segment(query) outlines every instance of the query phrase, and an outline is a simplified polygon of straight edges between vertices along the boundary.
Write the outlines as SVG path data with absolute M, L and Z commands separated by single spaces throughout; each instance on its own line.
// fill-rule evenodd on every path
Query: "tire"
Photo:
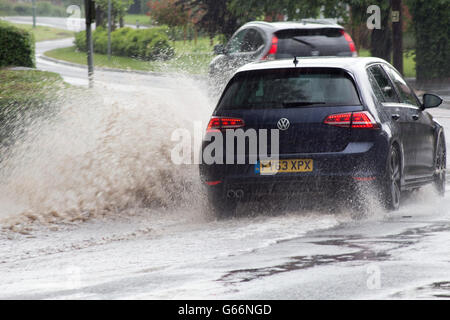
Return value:
M 434 180 L 433 184 L 440 197 L 445 197 L 446 181 L 446 149 L 445 142 L 442 136 L 441 136 L 439 144 L 437 149 L 436 156 L 435 173 Z
M 389 152 L 389 156 L 387 165 L 386 170 L 386 174 L 384 180 L 381 187 L 382 203 L 385 209 L 389 211 L 393 211 L 398 210 L 400 206 L 401 194 L 401 162 L 400 153 L 398 147 L 392 146 Z

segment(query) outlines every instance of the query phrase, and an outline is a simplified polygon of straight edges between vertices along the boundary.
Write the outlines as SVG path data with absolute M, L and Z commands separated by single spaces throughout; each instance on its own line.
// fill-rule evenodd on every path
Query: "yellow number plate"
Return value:
M 287 160 L 264 160 L 259 163 L 259 170 L 260 174 L 288 173 L 297 172 L 313 172 L 313 159 L 289 159 Z

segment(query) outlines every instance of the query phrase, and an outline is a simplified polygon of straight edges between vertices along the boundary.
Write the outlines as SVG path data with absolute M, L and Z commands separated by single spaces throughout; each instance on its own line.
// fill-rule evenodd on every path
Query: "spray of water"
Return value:
M 170 151 L 174 144 L 170 139 L 172 131 L 178 128 L 193 130 L 193 121 L 205 121 L 211 112 L 208 98 L 201 82 L 185 78 L 164 79 L 172 84 L 172 89 L 157 89 L 135 83 L 120 87 L 106 87 L 99 84 L 93 91 L 67 90 L 61 96 L 57 113 L 47 117 L 42 117 L 29 124 L 26 131 L 2 159 L 0 171 L 0 219 L 3 225 L 11 226 L 35 222 L 46 223 L 81 220 L 120 212 L 139 207 L 198 206 L 200 196 L 197 167 L 173 165 L 170 159 Z

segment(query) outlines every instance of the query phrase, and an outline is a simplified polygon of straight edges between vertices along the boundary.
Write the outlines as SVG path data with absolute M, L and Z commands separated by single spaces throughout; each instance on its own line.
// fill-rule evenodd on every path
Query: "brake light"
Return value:
M 357 56 L 357 52 L 356 49 L 355 44 L 351 37 L 345 30 L 341 30 L 341 34 L 343 35 L 345 39 L 348 43 L 351 53 L 352 51 L 353 56 Z
M 325 125 L 326 124 L 341 127 L 350 127 L 352 113 L 346 113 L 342 114 L 338 114 L 330 115 L 324 120 Z
M 209 122 L 207 129 L 207 132 L 217 132 L 221 130 L 231 129 L 235 129 L 240 128 L 245 126 L 245 124 L 243 120 L 238 118 L 222 117 L 212 117 Z
M 263 60 L 274 60 L 275 58 L 275 56 L 278 50 L 278 37 L 274 36 L 272 38 L 272 44 L 270 49 L 266 55 L 261 59 Z
M 376 122 L 370 113 L 366 111 L 362 111 L 360 112 L 346 113 L 329 115 L 324 121 L 324 124 L 341 127 L 348 128 L 373 129 L 379 128 Z
M 358 113 L 353 113 L 351 127 L 354 128 L 377 128 L 377 125 L 375 121 L 371 115 L 367 112 L 356 112 Z
M 206 184 L 209 186 L 214 186 L 218 185 L 222 183 L 222 181 L 206 181 Z

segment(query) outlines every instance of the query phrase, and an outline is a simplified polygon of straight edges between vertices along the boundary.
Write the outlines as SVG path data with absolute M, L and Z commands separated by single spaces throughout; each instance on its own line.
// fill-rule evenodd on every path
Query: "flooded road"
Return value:
M 147 161 L 155 161 L 154 143 L 165 147 L 168 136 L 165 125 L 155 125 L 154 107 L 163 108 L 169 118 L 181 102 L 174 98 L 172 104 L 162 101 L 155 105 L 156 96 L 135 94 L 127 105 L 119 105 L 130 95 L 116 91 L 112 100 L 104 99 L 106 106 L 116 105 L 117 109 L 111 113 L 101 107 L 85 118 L 72 109 L 69 114 L 77 129 L 76 134 L 67 128 L 65 121 L 49 127 L 50 132 L 61 132 L 57 139 L 34 140 L 36 149 L 26 147 L 33 156 L 16 173 L 20 178 L 3 188 L 1 211 L 5 218 L 0 233 L 0 298 L 5 299 L 214 299 L 276 299 L 445 298 L 450 295 L 450 195 L 443 199 L 438 198 L 430 187 L 415 193 L 398 212 L 387 214 L 376 209 L 366 218 L 354 221 L 348 211 L 335 212 L 274 208 L 227 220 L 219 220 L 204 210 L 201 191 L 197 191 L 198 176 L 195 168 L 174 168 L 161 164 L 150 166 Z M 440 109 L 432 111 L 441 123 L 450 129 L 450 111 Z M 206 99 L 202 111 L 185 113 L 179 121 L 195 120 L 208 110 Z M 106 131 L 90 122 L 88 118 L 100 123 L 113 115 L 115 120 Z M 157 203 L 140 198 L 141 191 L 153 198 Z M 54 149 L 51 156 L 41 148 L 48 144 Z M 195 105 L 202 100 L 190 101 L 183 96 L 184 104 Z M 14 199 L 6 197 L 8 190 L 15 190 Z M 80 149 L 78 144 L 90 138 L 89 142 Z M 159 90 L 153 89 L 152 94 L 160 95 Z M 98 148 L 97 140 L 106 147 Z M 175 169 L 175 175 L 166 175 Z M 171 189 L 182 184 L 183 188 Z
M 204 200 L 196 166 L 175 166 L 170 161 L 171 133 L 176 127 L 191 130 L 195 121 L 207 121 L 212 108 L 202 81 L 182 76 L 172 77 L 100 72 L 95 90 L 86 96 L 73 95 L 63 100 L 61 111 L 53 121 L 32 124 L 28 135 L 2 163 L 0 191 L 0 299 L 335 299 L 450 298 L 450 191 L 444 199 L 438 198 L 430 187 L 411 195 L 399 212 L 385 213 L 374 207 L 369 216 L 355 221 L 346 210 L 281 209 L 275 203 L 271 209 L 254 207 L 254 212 L 230 219 L 218 220 L 204 209 Z M 442 108 L 431 111 L 438 121 L 450 130 L 450 110 Z M 72 79 L 85 71 L 74 71 Z M 68 66 L 62 73 L 72 70 Z
M 321 212 L 283 212 L 276 216 L 265 214 L 220 221 L 187 208 L 176 211 L 154 210 L 139 210 L 85 222 L 59 223 L 49 229 L 42 227 L 26 233 L 1 232 L 0 251 L 0 298 L 5 299 L 123 299 L 296 299 L 427 298 L 449 297 L 450 265 L 450 231 L 449 198 L 438 200 L 425 189 L 416 199 L 394 214 L 386 215 L 380 213 L 355 222 L 344 212 L 332 215 Z

